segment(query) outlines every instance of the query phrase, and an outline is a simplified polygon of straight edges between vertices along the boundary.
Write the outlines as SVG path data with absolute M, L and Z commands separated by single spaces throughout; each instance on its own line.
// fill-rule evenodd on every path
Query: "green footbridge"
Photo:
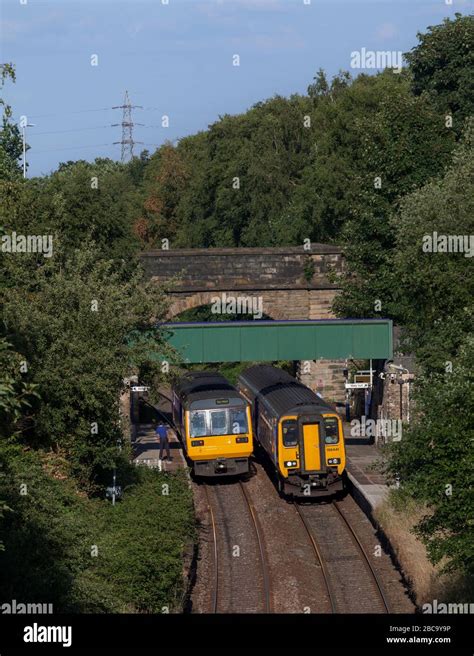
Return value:
M 241 321 L 202 323 L 166 323 L 161 325 L 169 342 L 181 356 L 185 363 L 205 363 L 292 360 L 341 359 L 393 359 L 392 321 L 387 319 L 347 320 L 329 320 L 267 321 Z

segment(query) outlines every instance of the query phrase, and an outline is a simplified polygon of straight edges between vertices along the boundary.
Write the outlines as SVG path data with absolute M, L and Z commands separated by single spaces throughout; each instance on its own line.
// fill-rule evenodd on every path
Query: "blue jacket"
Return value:
M 167 430 L 165 426 L 157 426 L 155 430 L 155 432 L 160 438 L 161 439 L 166 439 L 167 437 Z

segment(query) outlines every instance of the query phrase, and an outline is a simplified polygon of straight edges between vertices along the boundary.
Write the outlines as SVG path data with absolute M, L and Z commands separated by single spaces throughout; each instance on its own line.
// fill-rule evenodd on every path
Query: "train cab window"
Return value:
M 207 434 L 206 425 L 206 411 L 192 411 L 190 418 L 190 433 L 192 438 L 204 436 Z
M 230 426 L 232 434 L 240 434 L 247 433 L 248 431 L 246 414 L 245 410 L 235 409 L 230 409 Z
M 338 420 L 335 418 L 324 418 L 325 438 L 325 444 L 337 444 L 339 440 L 338 431 Z
M 282 430 L 283 444 L 285 447 L 289 447 L 296 446 L 298 441 L 298 427 L 296 419 L 289 419 L 282 422 Z
M 227 410 L 221 411 L 211 411 L 210 414 L 210 435 L 224 435 L 228 433 L 227 428 Z

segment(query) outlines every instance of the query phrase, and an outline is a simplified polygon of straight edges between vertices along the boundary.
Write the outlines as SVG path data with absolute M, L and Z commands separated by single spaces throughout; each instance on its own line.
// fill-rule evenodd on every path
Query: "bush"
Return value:
M 5 601 L 14 600 L 35 603 L 52 603 L 55 612 L 161 612 L 164 605 L 171 610 L 179 610 L 183 595 L 183 550 L 193 535 L 193 517 L 191 495 L 184 473 L 171 475 L 148 470 L 134 470 L 135 482 L 126 489 L 124 499 L 113 507 L 109 501 L 86 498 L 62 472 L 62 464 L 57 457 L 24 450 L 17 446 L 2 446 L 0 450 L 0 497 L 5 500 L 7 508 L 0 520 L 0 537 L 5 545 L 0 554 L 1 575 L 0 598 Z M 169 485 L 169 495 L 162 494 L 162 485 Z

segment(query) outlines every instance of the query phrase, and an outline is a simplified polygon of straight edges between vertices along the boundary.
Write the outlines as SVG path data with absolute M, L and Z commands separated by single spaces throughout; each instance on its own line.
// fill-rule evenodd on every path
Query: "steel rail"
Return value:
M 205 494 L 211 520 L 214 547 L 213 551 L 214 569 L 215 574 L 214 578 L 213 591 L 211 597 L 211 612 L 216 614 L 218 610 L 218 601 L 219 577 L 218 564 L 219 566 L 218 554 L 217 539 L 216 524 L 213 510 L 207 485 L 204 485 Z
M 383 605 L 386 613 L 390 613 L 389 605 L 383 590 L 383 588 L 366 552 L 360 540 L 343 512 L 336 501 L 333 501 L 331 505 L 342 519 L 349 533 L 354 544 L 363 557 L 363 561 L 368 572 L 375 586 L 374 586 Z
M 263 544 L 262 531 L 259 522 L 249 495 L 243 483 L 239 480 L 239 485 L 248 506 L 252 518 L 259 549 L 262 574 L 263 578 L 264 594 L 265 599 L 264 604 L 265 612 L 268 613 L 272 612 L 270 579 L 268 567 Z
M 318 544 L 306 519 L 303 512 L 297 502 L 293 502 L 293 506 L 301 520 L 311 542 L 319 564 L 323 577 L 325 585 L 327 591 L 327 595 L 331 605 L 331 613 L 337 613 L 337 608 L 335 600 L 335 595 L 332 589 L 328 572 Z

